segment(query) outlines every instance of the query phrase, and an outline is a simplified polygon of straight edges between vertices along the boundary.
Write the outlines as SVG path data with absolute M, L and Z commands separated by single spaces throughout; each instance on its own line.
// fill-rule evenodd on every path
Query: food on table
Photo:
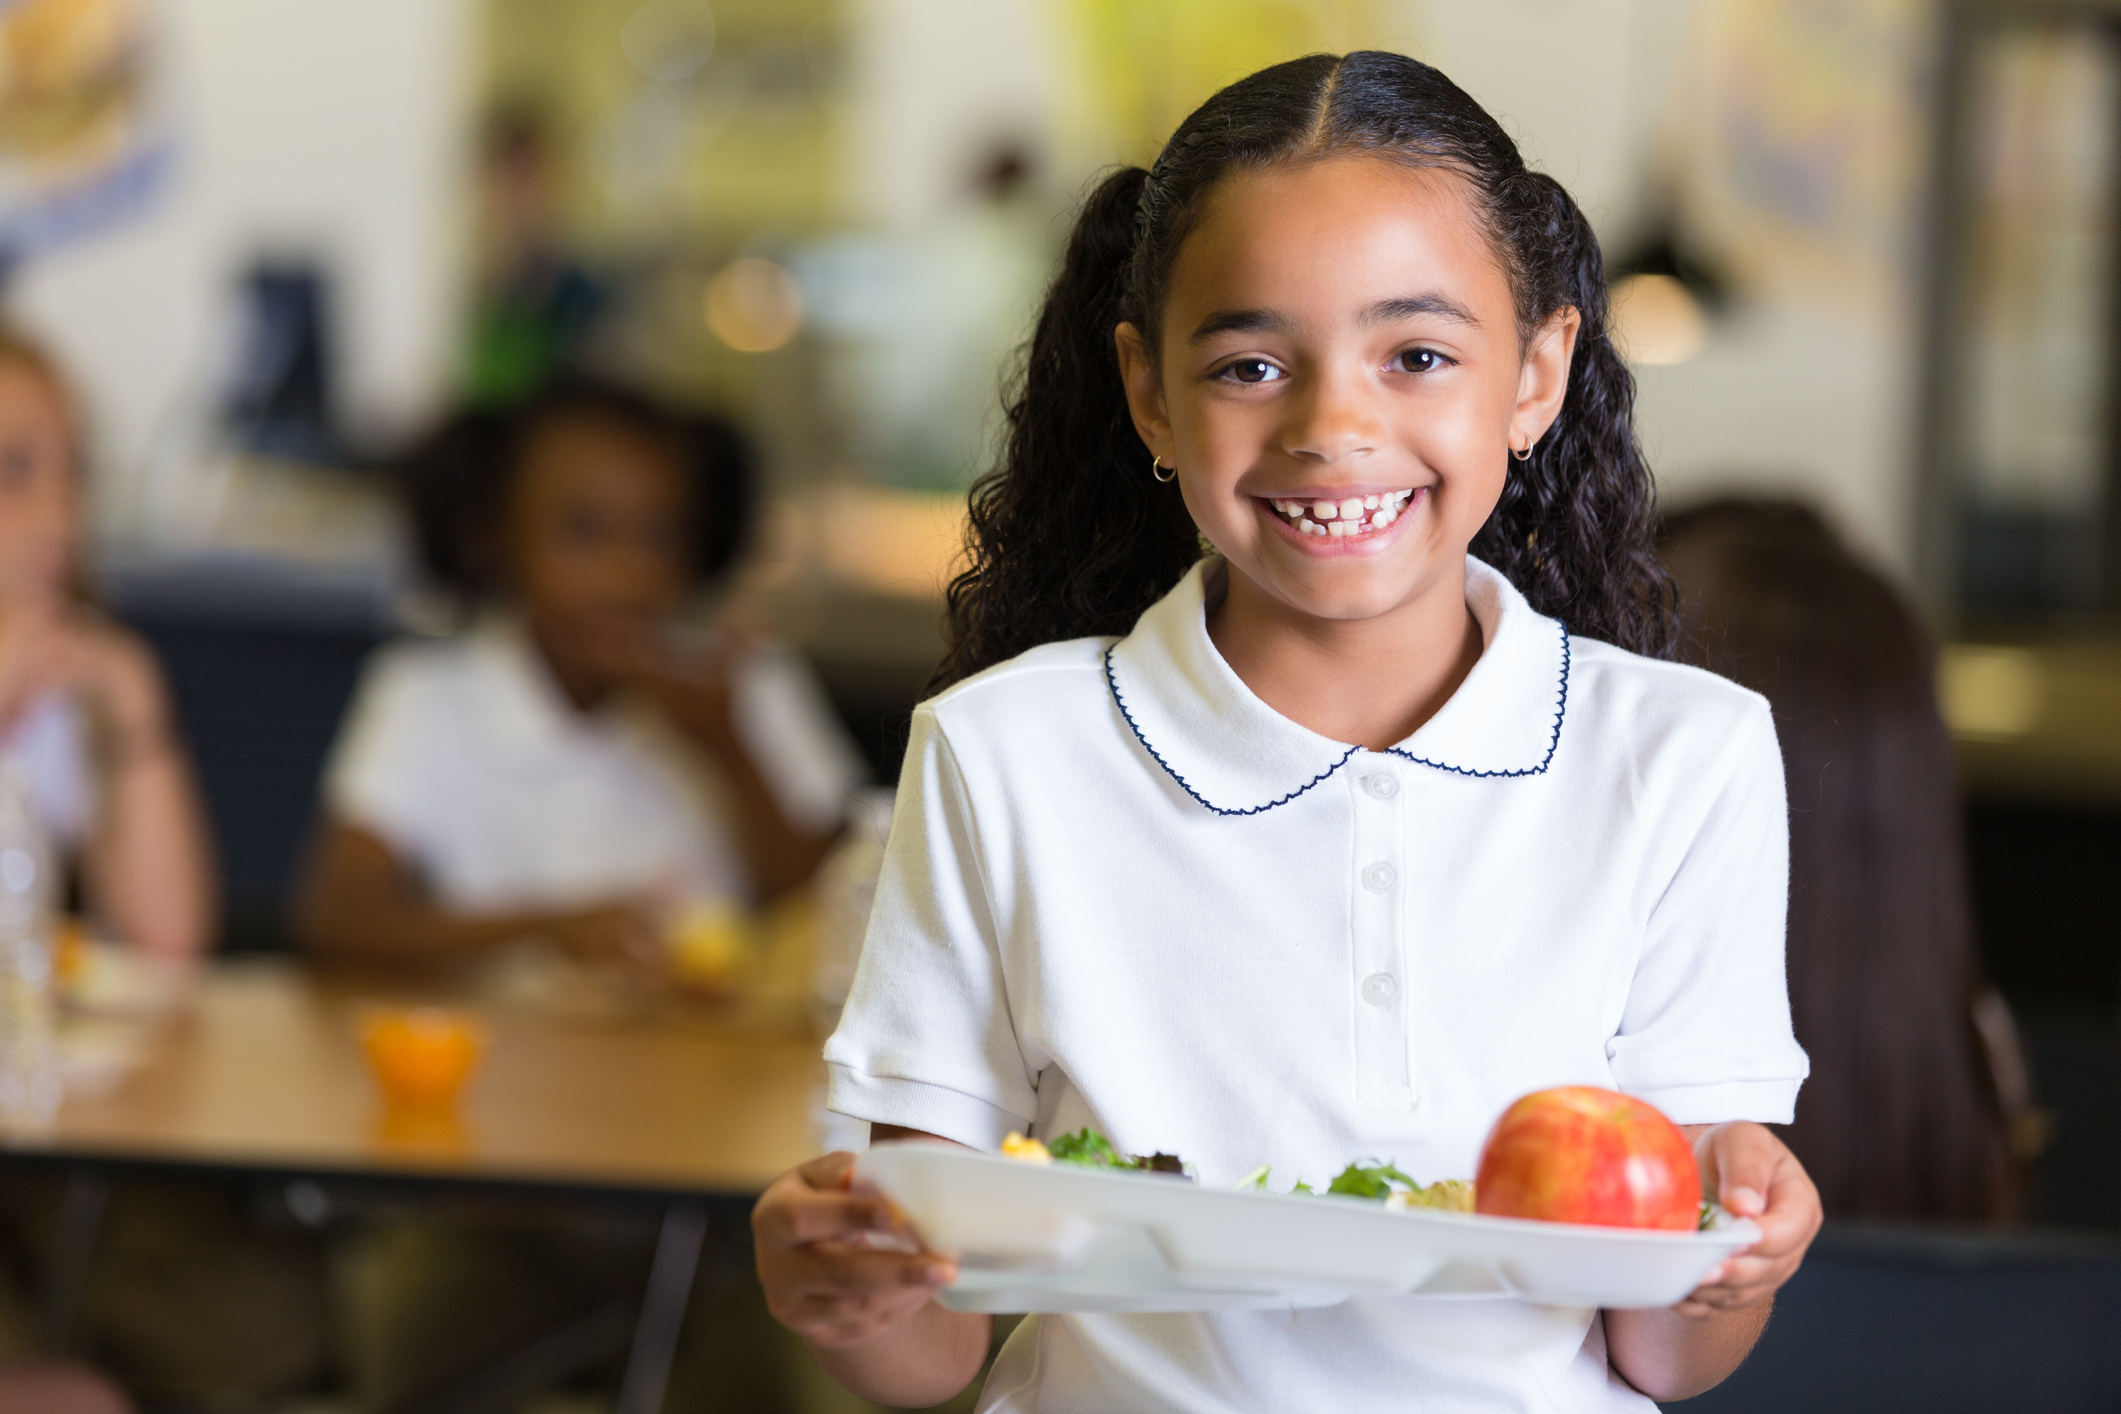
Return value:
M 1631 1097 L 1595 1087 L 1569 1086 L 1536 1092 L 1519 1099 L 1504 1112 L 1486 1141 L 1476 1179 L 1477 1211 L 1482 1214 L 1617 1227 L 1694 1230 L 1702 1225 L 1701 1178 L 1691 1146 L 1678 1128 L 1655 1107 Z
M 740 980 L 755 948 L 750 921 L 739 909 L 725 902 L 692 902 L 680 909 L 669 926 L 667 940 L 673 972 L 680 983 L 711 989 L 731 988 Z
M 434 1007 L 390 1007 L 373 1009 L 360 1022 L 361 1045 L 386 1099 L 392 1104 L 420 1108 L 444 1108 L 453 1103 L 486 1048 L 486 1032 L 476 1017 L 463 1011 Z

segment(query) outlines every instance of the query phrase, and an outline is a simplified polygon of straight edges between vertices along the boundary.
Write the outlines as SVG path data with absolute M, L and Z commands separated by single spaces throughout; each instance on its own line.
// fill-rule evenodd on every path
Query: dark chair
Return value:
M 285 912 L 316 813 L 320 772 L 367 656 L 392 632 L 386 591 L 368 583 L 316 583 L 288 572 L 197 566 L 106 574 L 102 589 L 106 604 L 153 645 L 168 676 L 177 716 L 198 770 L 215 841 L 223 899 L 222 952 L 270 951 L 285 947 Z
M 1877 1227 L 1831 1226 L 1823 1233 L 1799 1273 L 1781 1293 L 1767 1331 L 1746 1364 L 1722 1386 L 1694 1400 L 1663 1407 L 1688 1414 L 2027 1414 L 2110 1414 L 2121 1409 L 2121 1243 L 2105 1236 L 2046 1232 L 1988 1235 Z

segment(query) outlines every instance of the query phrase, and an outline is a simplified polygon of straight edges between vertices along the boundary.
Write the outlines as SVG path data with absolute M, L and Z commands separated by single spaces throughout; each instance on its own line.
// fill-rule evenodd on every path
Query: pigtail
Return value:
M 1655 550 L 1655 488 L 1633 427 L 1634 379 L 1609 338 L 1609 306 L 1599 245 L 1586 217 L 1559 184 L 1543 174 L 1522 171 L 1497 192 L 1493 215 L 1507 250 L 1540 253 L 1517 277 L 1521 315 L 1532 328 L 1555 309 L 1574 306 L 1582 320 L 1562 411 L 1526 461 L 1513 461 L 1498 506 L 1469 548 L 1504 574 L 1537 610 L 1565 621 L 1572 631 L 1650 656 L 1670 656 L 1678 634 L 1673 590 Z
M 1116 327 L 1127 318 L 1127 280 L 1147 171 L 1128 167 L 1104 179 L 1086 200 L 1045 301 L 1006 412 L 1007 436 L 999 464 L 976 481 L 969 494 L 968 564 L 947 589 L 946 654 L 929 685 L 935 691 L 1042 643 L 1095 635 L 1125 635 L 1142 612 L 1171 589 L 1200 555 L 1197 534 L 1176 485 L 1157 482 L 1150 473 L 1151 454 L 1134 431 L 1114 346 Z

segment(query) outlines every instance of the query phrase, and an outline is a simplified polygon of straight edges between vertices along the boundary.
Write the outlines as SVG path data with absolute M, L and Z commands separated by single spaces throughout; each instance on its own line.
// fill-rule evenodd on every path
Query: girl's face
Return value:
M 631 669 L 650 646 L 657 626 L 683 604 L 692 580 L 685 529 L 686 488 L 675 450 L 659 440 L 617 422 L 587 415 L 560 417 L 536 431 L 524 448 L 505 508 L 502 528 L 508 584 L 555 670 L 572 683 L 599 689 Z
M 1457 175 L 1358 155 L 1228 177 L 1213 193 L 1174 265 L 1157 351 L 1129 324 L 1118 338 L 1131 409 L 1145 443 L 1178 473 L 1178 489 L 1201 532 L 1251 584 L 1303 617 L 1333 620 L 1375 619 L 1434 591 L 1459 594 L 1465 550 L 1498 501 L 1515 448 L 1543 434 L 1561 408 L 1579 318 L 1569 309 L 1523 346 L 1509 281 Z
M 78 524 L 78 494 L 73 433 L 68 410 L 46 374 L 17 358 L 0 363 L 0 615 L 24 606 L 57 602 L 66 593 Z

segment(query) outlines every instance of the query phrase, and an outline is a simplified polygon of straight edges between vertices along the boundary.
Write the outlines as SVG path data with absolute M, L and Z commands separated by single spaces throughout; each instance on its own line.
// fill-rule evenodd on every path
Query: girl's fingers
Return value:
M 836 1244 L 819 1244 L 790 1250 L 775 1275 L 785 1275 L 787 1285 L 796 1292 L 848 1298 L 918 1289 L 929 1292 L 946 1284 L 954 1274 L 954 1264 L 931 1255 L 882 1252 Z
M 758 1236 L 774 1244 L 797 1246 L 835 1239 L 848 1239 L 865 1232 L 895 1232 L 898 1228 L 891 1205 L 883 1199 L 839 1194 L 808 1194 L 767 1206 L 763 1204 L 755 1216 L 754 1229 Z
M 844 1191 L 850 1187 L 858 1156 L 849 1151 L 835 1151 L 811 1160 L 799 1166 L 794 1172 L 806 1186 L 819 1190 Z

